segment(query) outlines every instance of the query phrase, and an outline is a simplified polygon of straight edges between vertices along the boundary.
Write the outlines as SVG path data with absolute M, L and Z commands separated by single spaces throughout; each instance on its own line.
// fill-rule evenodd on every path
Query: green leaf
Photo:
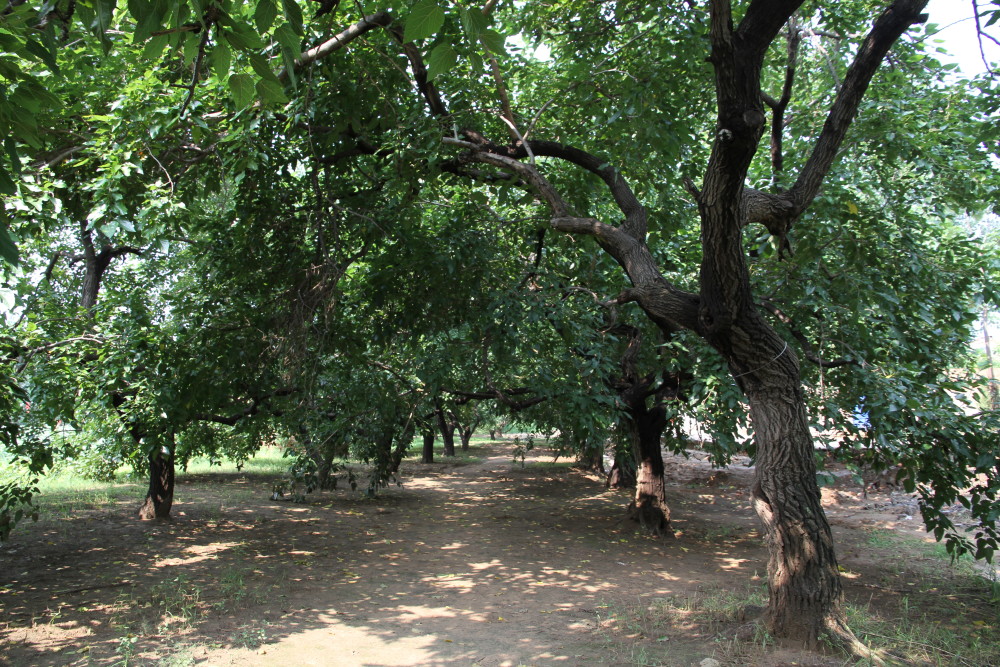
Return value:
M 16 194 L 16 185 L 7 172 L 3 167 L 0 167 L 0 194 L 11 195 Z
M 248 106 L 255 97 L 254 81 L 253 77 L 247 74 L 234 74 L 229 77 L 229 86 L 236 104 L 238 108 L 244 108 Z
M 265 44 L 258 34 L 248 25 L 238 21 L 234 21 L 231 29 L 224 32 L 226 40 L 236 49 L 242 51 L 251 50 L 257 50 L 263 48 Z
M 433 36 L 442 28 L 445 20 L 445 13 L 434 0 L 420 0 L 411 10 L 406 19 L 404 34 L 404 42 L 411 42 Z
M 486 15 L 478 8 L 462 8 L 460 14 L 463 27 L 469 37 L 473 40 L 477 40 L 481 33 L 487 29 L 489 21 Z
M 224 81 L 228 77 L 231 65 L 232 54 L 230 49 L 225 42 L 219 42 L 213 48 L 211 55 L 211 64 L 216 76 L 220 81 Z
M 277 15 L 277 8 L 273 0 L 259 0 L 254 13 L 254 21 L 259 32 L 264 32 L 271 28 Z
M 54 73 L 59 74 L 59 68 L 52 52 L 34 39 L 29 39 L 26 43 L 26 47 L 29 52 L 39 58 Z
M 284 50 L 291 55 L 293 59 L 298 59 L 301 55 L 301 40 L 296 34 L 292 27 L 287 23 L 282 23 L 274 32 L 275 39 Z
M 16 266 L 19 262 L 19 255 L 17 247 L 9 233 L 5 223 L 0 223 L 0 257 L 7 261 L 8 263 Z
M 287 104 L 289 100 L 286 96 L 282 85 L 276 81 L 267 79 L 262 79 L 256 83 L 256 89 L 258 94 L 263 102 L 281 105 Z
M 155 60 L 159 58 L 168 42 L 168 37 L 165 35 L 159 35 L 151 38 L 145 45 L 143 51 L 143 58 L 147 60 Z
M 134 38 L 135 43 L 142 43 L 150 37 L 152 32 L 161 30 L 168 10 L 168 0 L 154 0 L 141 7 L 130 4 L 130 10 L 137 23 Z
M 20 158 L 16 143 L 12 137 L 8 136 L 4 139 L 4 147 L 11 165 L 13 171 L 16 176 L 19 176 L 21 172 L 21 165 Z
M 431 52 L 428 59 L 428 77 L 432 79 L 448 71 L 457 63 L 458 57 L 457 53 L 451 45 L 447 43 L 443 43 L 434 48 Z
M 263 56 L 256 54 L 252 54 L 250 57 L 250 63 L 256 73 L 263 79 L 277 83 L 278 81 L 277 77 L 270 67 L 268 62 Z
M 489 29 L 483 32 L 480 38 L 485 46 L 493 53 L 499 55 L 505 55 L 506 53 L 505 46 L 506 38 L 495 30 Z
M 301 36 L 304 33 L 303 26 L 303 16 L 302 11 L 296 0 L 282 0 L 284 15 L 287 20 L 291 25 L 294 31 Z

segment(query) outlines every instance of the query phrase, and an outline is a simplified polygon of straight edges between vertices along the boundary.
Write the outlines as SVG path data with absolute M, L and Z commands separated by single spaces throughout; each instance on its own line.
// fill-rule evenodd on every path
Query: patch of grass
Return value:
M 220 609 L 245 607 L 251 605 L 261 604 L 266 600 L 266 596 L 259 590 L 255 588 L 249 588 L 246 584 L 247 577 L 253 573 L 253 569 L 230 566 L 225 569 L 219 578 L 219 593 L 222 599 L 214 605 Z
M 480 463 L 483 459 L 484 452 L 481 446 L 470 445 L 469 449 L 463 451 L 457 441 L 455 446 L 456 456 L 448 457 L 444 455 L 443 443 L 436 441 L 434 448 L 434 465 L 440 464 L 461 465 Z M 404 460 L 414 463 L 420 461 L 422 457 L 422 440 L 418 439 L 411 445 Z
M 849 623 L 859 638 L 873 648 L 885 651 L 893 658 L 907 665 L 951 665 L 968 667 L 1000 664 L 1000 625 L 995 618 L 991 621 L 984 620 L 974 604 L 949 604 L 946 600 L 929 614 L 926 606 L 911 606 L 909 598 L 904 597 L 897 608 L 876 610 L 869 606 L 848 606 Z
M 248 625 L 239 628 L 232 638 L 232 642 L 234 646 L 251 650 L 256 650 L 266 642 L 267 638 L 266 631 L 264 628 L 254 625 Z
M 186 627 L 199 617 L 204 614 L 203 595 L 201 587 L 182 574 L 172 579 L 158 583 L 152 587 L 150 594 L 151 606 L 157 610 L 160 616 L 160 630 L 162 634 L 175 627 Z
M 741 636 L 732 637 L 727 631 L 741 625 L 745 609 L 766 605 L 766 590 L 757 582 L 751 582 L 745 589 L 722 589 L 685 596 L 672 596 L 638 600 L 632 604 L 608 603 L 599 606 L 597 613 L 598 628 L 604 631 L 605 648 L 619 660 L 640 666 L 677 664 L 674 653 L 676 641 L 699 636 L 715 636 L 716 649 L 713 657 L 726 665 L 751 664 L 774 642 L 764 629 L 755 626 L 750 637 Z
M 156 667 L 191 667 L 198 663 L 193 654 L 192 648 L 185 646 L 175 646 L 172 652 L 168 655 L 160 658 L 156 663 Z

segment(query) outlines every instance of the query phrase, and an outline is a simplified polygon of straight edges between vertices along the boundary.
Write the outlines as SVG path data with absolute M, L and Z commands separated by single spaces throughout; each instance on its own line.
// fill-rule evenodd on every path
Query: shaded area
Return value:
M 72 519 L 53 519 L 20 534 L 0 551 L 2 656 L 13 665 L 111 665 L 129 656 L 130 664 L 349 665 L 536 665 L 647 664 L 688 665 L 719 653 L 719 637 L 740 625 L 735 618 L 722 625 L 683 611 L 686 605 L 718 590 L 748 592 L 748 586 L 762 590 L 765 555 L 747 497 L 748 468 L 717 471 L 697 459 L 668 458 L 668 494 L 678 538 L 664 541 L 638 533 L 624 515 L 630 492 L 604 491 L 602 481 L 544 457 L 513 466 L 508 445 L 496 443 L 480 451 L 481 461 L 462 465 L 405 463 L 402 487 L 392 487 L 375 501 L 343 489 L 314 495 L 308 505 L 269 500 L 272 478 L 241 475 L 190 475 L 179 479 L 174 523 L 143 523 L 132 519 L 132 500 L 106 509 L 75 512 Z M 848 587 L 867 600 L 921 592 L 907 585 L 899 592 L 884 583 L 886 562 L 874 575 L 854 571 L 870 533 L 840 527 Z M 829 664 L 823 656 L 788 657 L 802 664 Z

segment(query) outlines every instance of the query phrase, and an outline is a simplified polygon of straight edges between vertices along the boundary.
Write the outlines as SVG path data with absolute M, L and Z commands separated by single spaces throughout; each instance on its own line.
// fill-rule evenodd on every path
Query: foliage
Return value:
M 441 142 L 468 128 L 486 137 L 549 137 L 590 150 L 622 172 L 650 213 L 647 246 L 673 285 L 697 292 L 702 254 L 698 207 L 683 179 L 704 173 L 715 132 L 715 81 L 705 57 L 708 18 L 701 7 L 561 0 L 487 12 L 449 1 L 394 2 L 389 16 L 369 2 L 310 18 L 306 3 L 158 0 L 17 4 L 3 15 L 0 117 L 8 157 L 0 177 L 7 218 L 0 228 L 8 367 L 0 391 L 3 446 L 28 469 L 27 483 L 0 492 L 12 522 L 31 499 L 34 478 L 55 458 L 94 457 L 142 465 L 148 453 L 166 447 L 181 464 L 194 456 L 249 458 L 263 442 L 294 441 L 300 475 L 347 454 L 375 464 L 370 493 L 392 480 L 398 460 L 428 415 L 492 398 L 483 411 L 532 423 L 568 453 L 600 450 L 621 409 L 608 381 L 618 373 L 623 344 L 612 332 L 613 323 L 639 319 L 632 304 L 605 305 L 622 287 L 618 264 L 589 241 L 546 231 L 547 217 L 516 177 L 473 169 Z M 785 239 L 752 224 L 742 233 L 750 280 L 773 324 L 805 360 L 805 394 L 812 424 L 876 467 L 901 466 L 901 478 L 922 496 L 926 523 L 953 548 L 989 558 L 996 547 L 996 428 L 993 415 L 965 415 L 957 399 L 970 389 L 968 338 L 983 304 L 996 304 L 997 248 L 962 232 L 955 219 L 987 210 L 1000 188 L 995 161 L 997 79 L 960 80 L 937 61 L 927 33 L 899 43 L 873 81 L 824 188 Z M 825 114 L 854 55 L 853 40 L 872 20 L 871 2 L 811 4 L 797 18 L 802 40 L 784 135 L 784 161 L 801 165 L 823 130 Z M 643 367 L 694 377 L 669 410 L 680 447 L 685 416 L 707 424 L 718 464 L 743 447 L 755 451 L 740 385 L 725 358 L 689 331 L 662 337 L 646 322 Z M 556 160 L 532 156 L 577 215 L 610 220 L 622 215 L 597 175 Z M 749 186 L 776 190 L 790 186 L 790 171 L 759 157 L 748 173 Z M 780 38 L 768 49 L 763 85 L 770 96 L 781 93 L 788 44 Z M 963 502 L 980 524 L 980 535 L 964 536 L 941 510 Z M 863 432 L 845 416 L 862 407 L 873 426 Z M 59 423 L 78 435 L 54 440 Z M 353 24 L 358 35 L 331 39 Z

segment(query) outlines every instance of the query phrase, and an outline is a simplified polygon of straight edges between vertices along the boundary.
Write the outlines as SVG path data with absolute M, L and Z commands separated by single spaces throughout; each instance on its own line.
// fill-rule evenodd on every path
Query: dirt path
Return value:
M 515 466 L 510 444 L 496 443 L 478 450 L 482 462 L 464 465 L 407 463 L 401 487 L 389 488 L 379 500 L 366 500 L 350 490 L 322 493 L 310 505 L 269 501 L 266 480 L 231 477 L 208 484 L 204 478 L 183 481 L 171 524 L 143 524 L 130 519 L 131 506 L 76 513 L 74 520 L 49 520 L 36 530 L 23 531 L 0 552 L 1 662 L 12 665 L 321 665 L 325 666 L 490 665 L 696 665 L 710 656 L 726 664 L 841 664 L 840 660 L 782 651 L 747 657 L 733 639 L 735 618 L 712 621 L 698 601 L 761 593 L 766 557 L 745 492 L 750 471 L 737 466 L 723 473 L 696 459 L 672 458 L 667 466 L 677 539 L 660 540 L 641 535 L 622 517 L 628 496 L 604 490 L 599 481 L 541 455 Z M 884 566 L 863 553 L 863 521 L 886 523 L 896 509 L 880 513 L 841 496 L 831 510 L 841 544 L 842 560 L 858 593 L 869 599 L 895 594 L 883 582 Z
M 670 564 L 673 544 L 636 535 L 631 525 L 621 523 L 625 499 L 621 494 L 605 492 L 598 482 L 564 466 L 548 466 L 536 459 L 523 468 L 513 465 L 509 447 L 497 447 L 479 464 L 451 467 L 407 481 L 403 487 L 390 489 L 380 503 L 362 503 L 354 510 L 364 513 L 364 540 L 349 540 L 329 522 L 296 543 L 296 553 L 308 560 L 303 577 L 291 577 L 281 621 L 267 635 L 275 643 L 251 655 L 221 649 L 205 655 L 209 664 L 272 665 L 456 665 L 635 664 L 613 654 L 612 631 L 597 627 L 616 605 L 651 604 L 653 596 L 692 595 L 703 583 L 705 573 Z M 670 637 L 676 665 L 708 657 L 696 637 Z M 708 549 L 702 555 L 710 561 L 718 556 Z

